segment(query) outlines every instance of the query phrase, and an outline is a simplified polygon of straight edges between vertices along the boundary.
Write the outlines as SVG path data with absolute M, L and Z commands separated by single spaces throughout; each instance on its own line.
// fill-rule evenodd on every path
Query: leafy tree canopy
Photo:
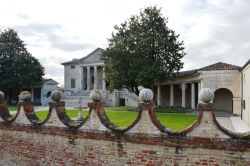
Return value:
M 31 86 L 36 84 L 41 81 L 44 74 L 44 68 L 35 57 L 32 56 L 27 50 L 23 41 L 19 37 L 17 33 L 12 29 L 8 29 L 1 32 L 0 33 L 0 86 L 0 90 L 4 91 L 9 99 L 18 95 L 21 90 L 28 90 Z
M 145 87 L 149 87 L 158 82 L 166 81 L 172 78 L 174 74 L 180 70 L 183 66 L 181 60 L 185 54 L 183 41 L 178 40 L 179 35 L 176 35 L 174 31 L 167 27 L 168 20 L 161 15 L 161 10 L 156 7 L 148 7 L 141 11 L 139 15 L 133 16 L 118 26 L 114 26 L 115 30 L 112 34 L 112 36 L 109 40 L 109 45 L 102 55 L 102 59 L 105 64 L 106 79 L 109 83 L 110 90 L 125 88 L 138 94 L 139 94 L 138 86 L 141 85 Z

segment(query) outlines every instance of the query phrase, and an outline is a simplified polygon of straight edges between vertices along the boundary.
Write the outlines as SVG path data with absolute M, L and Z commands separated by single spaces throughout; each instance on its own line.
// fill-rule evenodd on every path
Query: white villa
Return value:
M 87 91 L 95 89 L 101 89 L 106 90 L 106 83 L 104 79 L 105 75 L 103 68 L 104 68 L 104 62 L 100 61 L 100 56 L 103 50 L 104 49 L 98 48 L 92 52 L 88 55 L 80 59 L 72 59 L 74 60 L 67 62 L 61 64 L 64 65 L 64 84 L 65 92 L 69 92 L 72 94 L 76 93 L 78 91 L 83 90 Z
M 106 90 L 108 83 L 104 80 L 105 76 L 104 67 L 104 62 L 100 60 L 100 55 L 105 50 L 98 48 L 86 56 L 80 59 L 74 59 L 71 61 L 63 63 L 64 67 L 64 91 L 65 95 L 64 98 L 67 106 L 71 106 L 78 105 L 80 95 L 84 100 L 85 104 L 90 101 L 89 96 L 90 90 L 97 89 L 102 89 L 105 95 L 105 102 L 107 106 L 119 106 L 117 105 L 126 106 L 137 106 L 139 99 L 135 94 L 131 93 L 126 90 L 119 91 L 115 91 L 111 93 Z
M 250 72 L 249 61 L 242 67 L 220 62 L 197 69 L 179 72 L 174 80 L 158 83 L 152 86 L 155 95 L 154 100 L 158 107 L 176 107 L 195 110 L 198 102 L 198 93 L 201 88 L 209 88 L 213 90 L 215 95 L 214 100 L 215 111 L 226 112 L 237 115 L 242 115 L 244 120 L 250 122 L 249 98 Z M 97 88 L 103 90 L 105 94 L 105 102 L 107 106 L 137 106 L 138 100 L 139 102 L 138 96 L 126 90 L 119 91 L 115 91 L 111 93 L 107 91 L 108 83 L 104 80 L 105 76 L 104 67 L 104 62 L 100 60 L 100 55 L 105 50 L 98 48 L 86 56 L 80 59 L 75 59 L 61 64 L 64 65 L 65 101 L 70 100 L 75 100 L 74 104 L 77 104 L 78 98 L 80 96 L 87 100 L 90 90 Z M 242 102 L 245 106 L 241 109 Z M 243 77 L 243 83 L 242 80 L 242 75 Z

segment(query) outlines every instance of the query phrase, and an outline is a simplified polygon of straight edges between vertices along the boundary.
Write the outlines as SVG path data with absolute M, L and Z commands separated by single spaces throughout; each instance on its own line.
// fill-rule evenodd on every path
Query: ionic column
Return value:
M 170 86 L 170 106 L 173 107 L 174 105 L 174 86 L 172 83 Z
M 185 93 L 186 88 L 186 84 L 184 83 L 181 84 L 182 94 L 182 107 L 185 108 L 186 106 L 186 91 Z
M 83 87 L 83 69 L 80 65 L 80 84 L 79 85 L 81 86 L 79 86 L 81 90 Z
M 97 66 L 94 66 L 94 88 L 97 89 L 98 85 L 97 71 Z
M 161 104 L 161 88 L 159 84 L 157 87 L 157 105 L 160 106 Z
M 195 83 L 191 83 L 191 108 L 195 110 Z
M 202 88 L 201 82 L 202 81 L 198 82 L 198 93 L 199 95 L 199 93 Z M 198 102 L 199 104 L 200 99 L 198 94 Z
M 87 91 L 91 90 L 90 89 L 90 80 L 91 82 L 90 77 L 90 66 L 88 66 L 87 69 Z
M 105 90 L 106 90 L 106 86 L 105 75 L 104 66 L 103 68 L 103 81 L 102 85 L 103 85 L 102 89 Z

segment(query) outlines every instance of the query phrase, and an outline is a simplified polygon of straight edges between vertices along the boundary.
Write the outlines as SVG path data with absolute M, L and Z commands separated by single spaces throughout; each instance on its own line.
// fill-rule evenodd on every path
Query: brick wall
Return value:
M 250 165 L 250 136 L 248 133 L 242 134 L 233 133 L 225 129 L 217 123 L 213 111 L 213 104 L 198 104 L 199 115 L 198 120 L 189 128 L 179 133 L 173 132 L 166 127 L 161 125 L 157 119 L 154 110 L 154 105 L 149 103 L 141 103 L 138 117 L 134 123 L 126 129 L 120 130 L 111 124 L 104 110 L 103 103 L 99 102 L 94 102 L 89 104 L 90 112 L 88 117 L 83 121 L 73 121 L 67 116 L 65 111 L 64 102 L 58 101 L 50 103 L 48 118 L 42 123 L 35 115 L 32 104 L 29 102 L 20 103 L 19 110 L 17 116 L 13 118 L 9 116 L 6 106 L 0 102 L 0 113 L 2 120 L 0 127 L 0 165 L 172 165 L 176 166 L 181 165 Z

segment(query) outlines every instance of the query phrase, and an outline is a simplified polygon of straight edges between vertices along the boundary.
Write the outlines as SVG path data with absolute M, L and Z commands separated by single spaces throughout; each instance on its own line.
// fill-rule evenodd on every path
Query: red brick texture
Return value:
M 89 104 L 90 112 L 95 111 L 99 119 L 91 119 L 91 121 L 99 120 L 102 124 L 110 130 L 81 130 L 81 126 L 89 120 L 89 116 L 82 121 L 75 121 L 71 119 L 66 115 L 64 102 L 59 101 L 50 103 L 50 112 L 47 119 L 42 122 L 36 120 L 32 104 L 27 102 L 20 104 L 19 108 L 23 108 L 26 116 L 32 123 L 29 125 L 18 124 L 14 121 L 8 121 L 2 116 L 3 120 L 0 125 L 0 165 L 173 165 L 177 166 L 188 165 L 250 165 L 250 137 L 248 133 L 242 134 L 238 134 L 228 131 L 219 125 L 214 115 L 212 104 L 199 104 L 198 108 L 200 113 L 198 120 L 189 128 L 182 132 L 178 133 L 171 132 L 158 121 L 154 111 L 154 105 L 149 103 L 144 103 L 140 104 L 139 114 L 135 122 L 126 129 L 122 130 L 117 129 L 109 120 L 105 112 L 103 103 L 99 102 L 94 102 Z M 129 133 L 128 131 L 142 121 L 142 111 L 147 111 L 151 123 L 162 133 L 159 134 Z M 55 109 L 59 118 L 66 127 L 45 126 L 46 122 L 50 117 L 50 114 Z M 0 102 L 0 115 L 7 111 L 6 106 Z M 143 120 L 145 125 L 148 121 Z M 203 118 L 212 118 L 207 120 Z M 193 132 L 195 136 L 192 136 Z

